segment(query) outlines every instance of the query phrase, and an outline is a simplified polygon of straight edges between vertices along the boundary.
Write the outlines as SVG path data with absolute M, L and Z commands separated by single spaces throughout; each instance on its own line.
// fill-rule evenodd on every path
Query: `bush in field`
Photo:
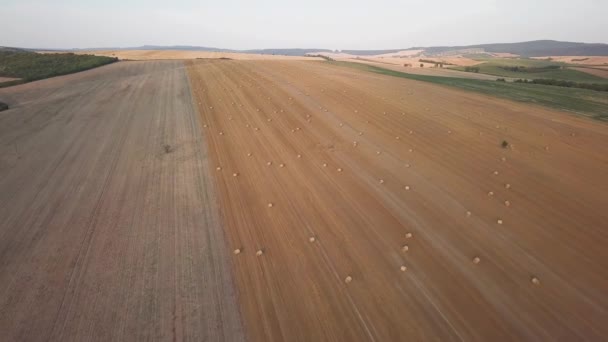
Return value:
M 465 69 L 466 72 L 473 72 L 477 73 L 481 70 L 480 69 L 479 67 L 471 66 L 466 66 Z
M 0 111 L 3 111 L 9 109 L 8 105 L 2 102 L 0 102 Z
M 507 81 L 503 78 L 497 78 L 496 81 L 499 82 L 505 82 Z
M 535 79 L 531 80 L 523 79 L 519 79 L 514 82 L 519 83 L 528 83 L 546 85 L 557 86 L 562 87 L 575 88 L 588 89 L 598 91 L 608 91 L 608 84 L 586 83 L 580 83 L 571 81 L 551 79 Z

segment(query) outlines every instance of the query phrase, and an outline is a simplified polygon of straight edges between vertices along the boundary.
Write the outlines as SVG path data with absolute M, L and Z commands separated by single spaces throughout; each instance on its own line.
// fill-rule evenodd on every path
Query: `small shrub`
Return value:
M 420 63 L 420 67 L 423 68 L 424 66 L 424 64 L 422 63 Z
M 471 66 L 466 66 L 465 69 L 466 72 L 472 72 L 477 73 L 481 70 L 480 69 L 479 67 Z
M 496 81 L 499 82 L 505 82 L 507 81 L 503 78 L 497 78 Z
M 167 144 L 166 143 L 163 147 L 166 154 L 171 153 L 173 150 L 171 146 L 172 145 Z
M 2 102 L 0 102 L 0 111 L 8 110 L 9 108 L 10 107 L 6 104 Z
M 501 144 L 501 147 L 506 149 L 507 148 L 509 147 L 509 143 L 505 140 L 503 140 Z

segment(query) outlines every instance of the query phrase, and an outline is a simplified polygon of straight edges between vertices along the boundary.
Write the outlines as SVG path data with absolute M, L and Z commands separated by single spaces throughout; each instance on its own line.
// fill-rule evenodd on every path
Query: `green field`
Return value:
M 483 61 L 483 63 L 474 66 L 479 68 L 480 73 L 503 77 L 530 79 L 549 79 L 564 80 L 582 83 L 608 83 L 608 79 L 603 78 L 575 70 L 569 69 L 567 64 L 554 62 L 545 60 L 514 58 L 485 58 L 478 56 L 475 60 Z M 452 67 L 456 70 L 465 71 L 465 67 Z M 508 70 L 508 68 L 516 68 L 520 68 L 518 71 Z
M 536 104 L 587 116 L 599 120 L 608 121 L 608 92 L 602 92 L 586 89 L 570 88 L 533 84 L 529 84 L 480 80 L 409 74 L 360 63 L 346 62 L 324 62 L 339 66 L 348 67 L 386 75 L 433 83 L 457 88 L 516 101 Z
M 70 53 L 42 54 L 20 50 L 14 50 L 12 51 L 0 51 L 0 77 L 4 77 L 19 78 L 19 80 L 1 83 L 0 87 L 13 85 L 37 80 L 87 70 L 117 61 L 117 59 L 108 57 L 88 55 L 78 55 Z

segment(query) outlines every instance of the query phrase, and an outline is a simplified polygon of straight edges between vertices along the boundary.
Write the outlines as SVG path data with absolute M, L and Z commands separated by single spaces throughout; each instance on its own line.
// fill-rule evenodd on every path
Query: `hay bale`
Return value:
M 379 182 L 380 184 L 384 184 L 384 180 L 382 179 L 380 179 Z
M 403 245 L 405 246 L 402 246 L 401 250 L 404 252 L 408 252 L 409 250 L 409 246 L 407 245 Z
M 268 165 L 266 166 L 271 166 L 272 165 L 272 161 L 268 161 L 266 164 Z
M 309 241 L 310 243 L 314 243 L 316 239 L 314 238 L 316 237 L 313 236 L 309 237 Z
M 469 211 L 467 211 L 466 214 L 467 217 L 469 217 L 473 214 Z
M 279 165 L 280 168 L 284 168 L 285 166 L 286 165 L 282 163 L 280 164 Z
M 538 286 L 539 284 L 540 286 L 540 281 L 537 277 L 533 276 L 531 279 L 531 283 Z
M 220 135 L 224 135 L 224 133 L 220 131 L 219 134 Z
M 497 224 L 502 225 L 503 224 L 503 220 L 501 219 L 497 219 Z
M 240 254 L 241 253 L 241 249 L 239 248 L 236 249 L 232 252 L 236 255 Z
M 508 189 L 512 188 L 511 187 L 511 186 L 508 182 L 506 185 L 505 183 L 505 188 Z
M 408 269 L 407 268 L 405 265 L 402 265 L 400 268 L 401 271 L 404 272 Z
M 337 168 L 337 172 L 342 172 L 343 171 L 342 168 Z
M 510 205 L 510 201 L 507 200 L 504 202 L 505 206 L 510 207 L 511 203 Z
M 233 177 L 236 177 L 240 174 L 236 172 L 234 174 L 233 172 Z
M 405 190 L 410 190 L 410 186 L 407 185 L 405 186 L 404 187 Z
M 263 250 L 261 249 L 256 252 L 256 256 L 258 256 L 258 257 L 263 255 Z
M 494 192 L 493 191 L 489 191 L 488 194 L 488 196 L 493 196 L 494 194 Z
M 216 170 L 219 171 L 222 169 L 219 165 L 217 168 L 216 166 Z
M 348 284 L 349 283 L 353 281 L 351 280 L 353 280 L 351 276 L 347 276 L 344 281 Z
M 406 239 L 412 238 L 413 234 L 410 232 L 409 232 L 405 234 Z
M 271 202 L 270 202 L 267 204 L 268 208 L 271 208 L 275 205 Z
M 474 257 L 472 261 L 473 261 L 474 264 L 479 264 L 481 260 L 480 259 L 477 255 L 476 257 Z

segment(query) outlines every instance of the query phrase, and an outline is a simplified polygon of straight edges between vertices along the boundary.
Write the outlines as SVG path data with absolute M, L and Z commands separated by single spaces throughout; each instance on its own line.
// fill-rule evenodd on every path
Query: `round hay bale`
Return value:
M 497 219 L 497 224 L 502 225 L 503 224 L 503 220 L 501 219 Z
M 474 264 L 479 264 L 481 260 L 480 259 L 477 255 L 476 257 L 474 257 L 472 261 L 473 261 Z
M 511 186 L 508 182 L 506 185 L 505 183 L 505 188 L 508 189 L 512 188 L 511 187 Z
M 233 172 L 233 177 L 236 177 L 240 174 L 236 172 L 234 174 Z
M 322 165 L 323 167 L 327 167 L 327 163 L 323 163 Z
M 493 173 L 494 175 L 498 175 L 500 173 L 498 171 L 494 171 Z
M 272 161 L 268 161 L 266 164 L 268 165 L 266 166 L 271 166 L 272 165 Z
M 409 232 L 405 234 L 406 239 L 412 238 L 413 234 L 410 232 Z
M 398 140 L 401 138 L 398 136 L 396 136 L 395 139 Z
M 493 196 L 494 194 L 494 192 L 493 191 L 489 191 L 488 194 L 488 196 Z
M 344 281 L 346 282 L 344 283 L 348 283 L 347 284 L 352 282 L 353 278 L 351 276 L 347 276 Z
M 216 170 L 219 171 L 222 169 L 219 165 L 217 168 L 216 166 Z
M 380 184 L 384 184 L 384 180 L 382 179 L 380 179 L 379 182 Z
M 401 271 L 404 272 L 408 269 L 407 268 L 405 265 L 402 265 L 400 268 Z
M 405 186 L 404 187 L 405 190 L 410 190 L 410 186 L 407 185 Z
M 531 283 L 538 286 L 539 284 L 540 286 L 540 281 L 537 277 L 533 276 L 532 278 L 531 276 Z
M 219 135 L 224 135 L 224 133 L 223 132 L 219 132 Z
M 342 172 L 342 168 L 337 168 L 337 172 Z
M 206 124 L 204 124 L 203 127 L 206 128 L 209 126 Z
M 409 246 L 407 245 L 403 245 L 405 246 L 402 246 L 401 250 L 404 252 L 408 252 L 409 250 Z
M 275 205 L 271 202 L 270 202 L 267 204 L 268 208 L 271 208 Z
M 247 154 L 248 157 L 251 157 L 252 155 L 251 151 L 250 153 Z
M 507 200 L 504 202 L 505 206 L 510 207 L 511 203 L 510 205 L 510 201 Z
M 473 214 L 469 211 L 467 211 L 466 214 L 467 217 L 469 217 Z
M 280 168 L 284 168 L 285 166 L 286 165 L 282 163 L 280 164 L 279 165 Z
M 316 237 L 313 236 L 309 237 L 309 241 L 310 243 L 314 243 L 316 239 L 314 238 Z
M 377 151 L 376 154 L 379 155 L 383 152 L 380 151 Z
M 236 255 L 240 254 L 241 253 L 241 249 L 239 248 L 236 249 L 232 252 Z
M 263 255 L 263 250 L 261 249 L 256 252 L 256 256 L 258 256 L 258 257 Z
M 297 154 L 297 158 L 301 158 L 301 154 Z

